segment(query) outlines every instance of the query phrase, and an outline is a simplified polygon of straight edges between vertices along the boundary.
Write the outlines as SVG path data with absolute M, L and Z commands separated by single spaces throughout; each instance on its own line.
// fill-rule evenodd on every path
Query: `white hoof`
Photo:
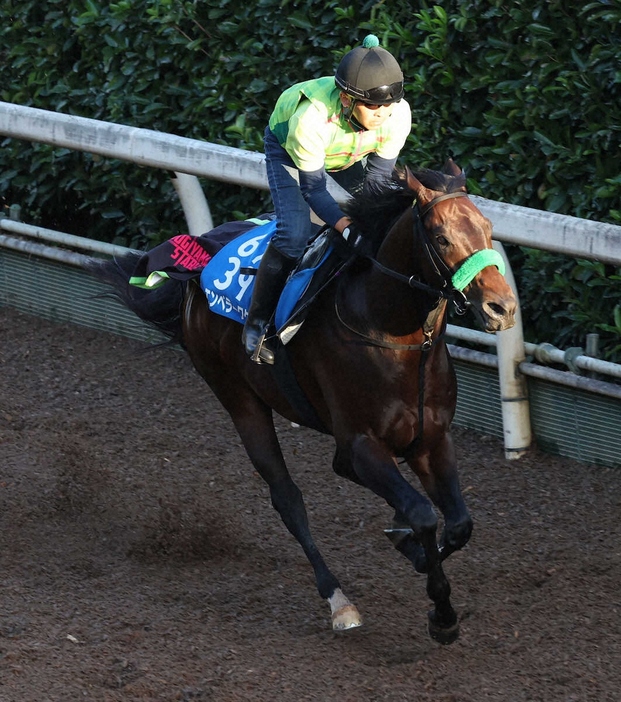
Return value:
M 348 604 L 335 611 L 332 615 L 332 627 L 334 631 L 342 631 L 362 626 L 362 619 L 358 610 L 353 604 Z
M 342 592 L 340 589 L 336 589 L 333 594 L 328 600 L 331 608 L 332 622 L 332 627 L 334 631 L 343 631 L 349 629 L 358 627 L 362 625 L 362 619 L 357 609 Z

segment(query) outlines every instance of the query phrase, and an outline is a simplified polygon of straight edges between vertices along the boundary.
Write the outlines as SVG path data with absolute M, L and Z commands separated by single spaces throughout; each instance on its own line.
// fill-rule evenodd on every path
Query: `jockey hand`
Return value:
M 350 249 L 357 254 L 364 257 L 371 256 L 373 252 L 371 243 L 360 231 L 355 225 L 351 224 L 342 231 L 342 237 L 347 243 Z

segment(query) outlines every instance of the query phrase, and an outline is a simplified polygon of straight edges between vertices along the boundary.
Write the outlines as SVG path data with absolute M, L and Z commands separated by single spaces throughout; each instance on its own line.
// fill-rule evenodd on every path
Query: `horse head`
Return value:
M 465 174 L 450 158 L 441 172 L 422 169 L 414 173 L 406 168 L 404 179 L 407 187 L 415 196 L 416 202 L 412 212 L 417 250 L 423 259 L 420 263 L 426 283 L 437 288 L 443 297 L 452 297 L 458 309 L 470 308 L 484 330 L 491 333 L 514 326 L 517 303 L 514 293 L 503 275 L 505 261 L 492 247 L 492 224 L 467 196 Z

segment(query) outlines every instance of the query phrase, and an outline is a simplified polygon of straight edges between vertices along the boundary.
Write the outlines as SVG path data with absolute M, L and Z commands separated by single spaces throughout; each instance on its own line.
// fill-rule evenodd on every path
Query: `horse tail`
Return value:
M 145 289 L 131 285 L 129 281 L 142 254 L 138 252 L 131 252 L 113 260 L 89 259 L 85 266 L 87 272 L 110 288 L 109 293 L 103 293 L 103 297 L 108 296 L 118 300 L 141 319 L 164 334 L 173 342 L 183 345 L 182 332 L 182 305 L 184 300 L 186 283 L 170 279 L 157 288 Z

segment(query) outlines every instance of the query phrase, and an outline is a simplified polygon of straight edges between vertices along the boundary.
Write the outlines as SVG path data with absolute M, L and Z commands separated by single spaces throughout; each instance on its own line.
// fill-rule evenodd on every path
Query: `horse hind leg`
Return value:
M 253 412 L 233 415 L 233 420 L 247 452 L 252 464 L 268 485 L 272 504 L 280 516 L 285 525 L 301 546 L 314 571 L 317 589 L 321 597 L 327 600 L 331 609 L 332 628 L 337 632 L 361 626 L 362 620 L 358 610 L 343 593 L 339 582 L 327 566 L 312 537 L 302 493 L 291 477 L 285 463 L 274 427 L 271 410 L 257 399 Z
M 271 471 L 256 468 L 268 483 L 272 504 L 280 515 L 283 522 L 289 531 L 301 545 L 314 571 L 319 594 L 328 601 L 331 609 L 332 627 L 336 632 L 360 626 L 362 622 L 359 612 L 343 593 L 339 582 L 328 568 L 311 535 L 304 500 L 301 492 L 288 473 L 277 480 L 272 480 Z

